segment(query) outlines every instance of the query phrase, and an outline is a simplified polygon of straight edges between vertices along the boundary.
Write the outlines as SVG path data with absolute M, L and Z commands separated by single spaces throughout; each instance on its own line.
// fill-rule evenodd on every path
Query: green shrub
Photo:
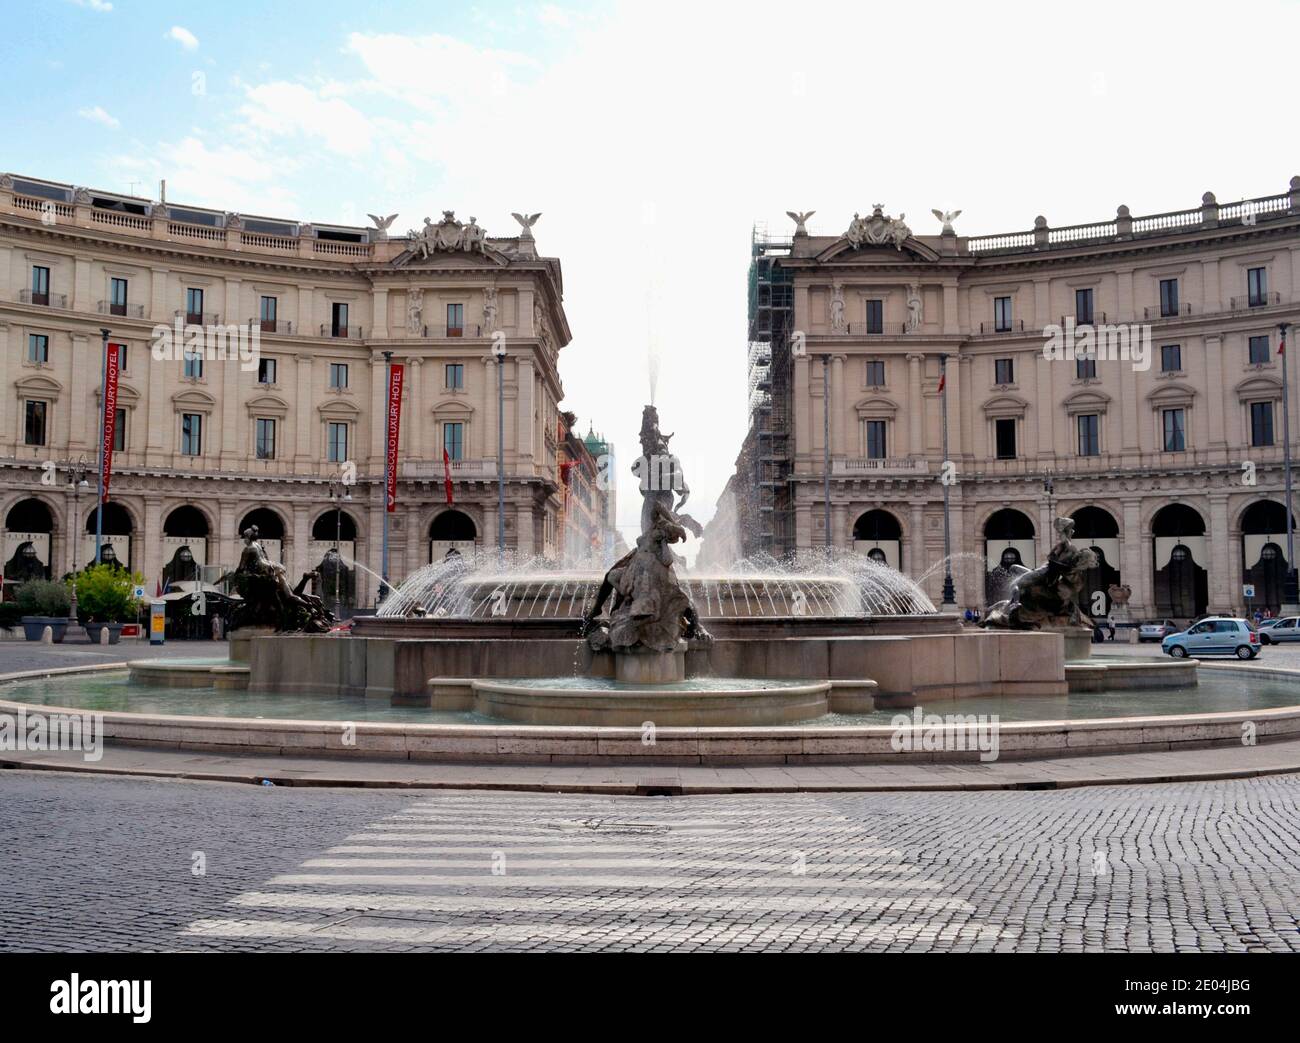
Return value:
M 23 613 L 16 601 L 0 603 L 0 628 L 4 628 L 17 626 Z
M 104 564 L 87 568 L 78 574 L 75 583 L 80 617 L 87 621 L 99 623 L 119 623 L 134 620 L 137 613 L 137 602 L 133 595 L 133 586 L 143 582 L 142 578 L 114 565 Z
M 67 617 L 70 607 L 70 596 L 67 586 L 60 582 L 49 580 L 29 580 L 19 587 L 17 593 L 17 603 L 22 615 Z

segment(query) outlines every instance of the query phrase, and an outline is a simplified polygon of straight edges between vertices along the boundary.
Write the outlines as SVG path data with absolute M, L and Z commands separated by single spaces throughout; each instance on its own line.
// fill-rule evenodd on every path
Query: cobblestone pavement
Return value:
M 131 639 L 125 639 L 116 646 L 98 646 L 85 641 L 50 644 L 12 640 L 0 640 L 0 673 L 63 668 L 112 663 L 124 663 L 131 660 L 153 658 L 224 657 L 228 655 L 228 641 L 172 641 L 159 646 Z
M 1300 950 L 1300 775 L 1227 782 L 1035 792 L 794 795 L 656 798 L 528 794 L 297 789 L 34 773 L 0 771 L 0 872 L 7 903 L 0 948 L 16 950 L 746 950 Z

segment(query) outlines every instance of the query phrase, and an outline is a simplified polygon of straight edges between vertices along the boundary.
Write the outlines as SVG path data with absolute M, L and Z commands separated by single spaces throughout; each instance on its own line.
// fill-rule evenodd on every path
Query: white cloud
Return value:
M 322 97 L 323 91 L 312 89 L 300 84 L 274 82 L 246 89 L 246 101 L 239 111 L 248 126 L 267 138 L 296 135 L 320 138 L 330 151 L 346 155 L 359 156 L 371 150 L 374 131 L 371 121 L 350 104 L 338 98 Z
M 120 125 L 120 121 L 111 115 L 99 105 L 78 109 L 78 115 L 90 121 L 99 123 L 108 128 L 117 129 Z
M 161 143 L 151 147 L 135 142 L 130 152 L 112 158 L 109 165 L 111 176 L 123 182 L 131 175 L 156 185 L 160 179 L 167 179 L 169 200 L 231 211 L 305 220 L 297 192 L 286 185 L 306 185 L 310 182 L 298 162 L 282 154 L 269 155 L 256 148 L 243 148 L 227 144 L 210 147 L 196 134 L 175 143 Z
M 179 43 L 186 50 L 194 50 L 198 48 L 199 44 L 197 37 L 186 28 L 179 26 L 173 26 L 164 37 Z
M 104 0 L 72 0 L 72 2 L 78 6 L 86 8 L 103 13 L 107 13 L 113 11 L 113 4 Z

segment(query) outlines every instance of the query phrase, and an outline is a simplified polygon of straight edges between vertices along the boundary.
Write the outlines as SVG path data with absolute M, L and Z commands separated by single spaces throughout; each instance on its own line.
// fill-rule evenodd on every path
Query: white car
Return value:
M 1167 636 L 1176 632 L 1180 629 L 1172 619 L 1165 619 L 1161 620 L 1149 620 L 1142 623 L 1139 628 L 1138 636 L 1139 642 L 1152 641 L 1160 642 Z

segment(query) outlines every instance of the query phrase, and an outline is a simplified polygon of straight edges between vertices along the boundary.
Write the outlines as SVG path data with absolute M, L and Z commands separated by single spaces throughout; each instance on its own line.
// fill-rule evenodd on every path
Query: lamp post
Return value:
M 951 560 L 950 487 L 952 481 L 951 472 L 948 467 L 949 460 L 948 443 L 948 420 L 946 374 L 947 354 L 942 352 L 939 356 L 940 368 L 940 387 L 942 430 L 942 453 L 943 457 L 941 477 L 943 504 L 944 558 L 944 576 L 941 608 L 947 610 L 956 611 L 955 587 L 953 582 Z
M 341 543 L 341 503 L 352 501 L 351 493 L 340 475 L 339 477 L 329 479 L 329 495 L 331 502 L 335 504 L 336 526 L 334 549 L 336 560 L 336 566 L 334 580 L 334 590 L 335 616 L 341 619 L 341 598 L 339 590 L 339 583 L 341 567 L 340 547 Z
M 73 581 L 70 592 L 69 631 L 77 626 L 78 612 L 75 575 L 79 571 L 78 564 L 80 553 L 77 543 L 81 530 L 77 505 L 80 490 L 90 488 L 85 476 L 91 468 L 82 455 L 64 465 L 69 474 L 69 487 L 72 498 L 72 515 L 73 523 L 70 527 L 69 538 L 73 560 Z
M 1287 558 L 1287 569 L 1283 595 L 1283 612 L 1294 613 L 1300 610 L 1300 584 L 1297 580 L 1294 552 L 1293 491 L 1291 457 L 1291 442 L 1289 430 L 1289 388 L 1288 359 L 1285 342 L 1290 323 L 1279 322 L 1279 351 L 1282 361 L 1282 397 L 1284 456 L 1284 475 L 1286 510 Z
M 498 515 L 498 568 L 504 567 L 505 534 L 505 487 L 504 464 L 504 363 L 506 356 L 506 345 L 504 335 L 494 335 L 492 351 L 496 361 L 498 401 L 497 432 Z

